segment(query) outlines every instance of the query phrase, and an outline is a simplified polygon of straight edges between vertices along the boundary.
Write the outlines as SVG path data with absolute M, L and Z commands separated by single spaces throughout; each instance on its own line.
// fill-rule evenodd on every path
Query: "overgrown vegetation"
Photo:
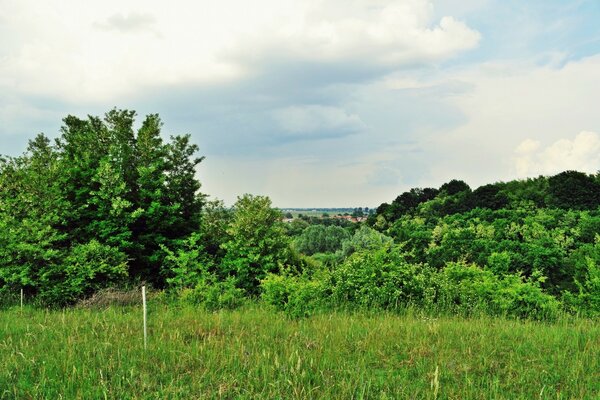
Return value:
M 267 196 L 241 195 L 231 209 L 201 193 L 195 170 L 202 160 L 187 135 L 162 139 L 160 117 L 151 114 L 134 130 L 134 111 L 111 110 L 103 117 L 65 117 L 60 137 L 53 143 L 42 134 L 32 140 L 23 156 L 0 158 L 0 364 L 0 398 L 493 398 L 588 399 L 600 397 L 600 333 L 597 322 L 600 311 L 600 177 L 569 170 L 555 176 L 489 184 L 472 190 L 465 182 L 455 179 L 437 188 L 414 188 L 368 213 L 367 223 L 353 223 L 347 218 L 308 216 L 284 220 Z M 138 286 L 143 283 L 150 286 L 149 351 L 144 351 L 141 334 Z M 25 295 L 25 309 L 17 308 L 21 288 Z M 354 216 L 365 216 L 363 209 L 355 209 Z
M 365 224 L 329 217 L 296 218 L 284 225 L 281 214 L 266 196 L 241 195 L 231 209 L 216 201 L 207 201 L 195 172 L 202 158 L 188 136 L 172 136 L 168 142 L 162 138 L 160 117 L 150 114 L 134 129 L 135 112 L 114 109 L 102 117 L 65 117 L 60 137 L 53 143 L 42 134 L 33 139 L 22 157 L 4 157 L 0 163 L 0 296 L 8 305 L 21 288 L 29 299 L 44 305 L 69 305 L 108 287 L 130 286 L 145 282 L 187 301 L 210 309 L 231 308 L 259 299 L 293 317 L 310 316 L 325 310 L 355 308 L 399 311 L 412 306 L 435 313 L 484 314 L 521 318 L 555 319 L 562 311 L 595 317 L 600 311 L 600 177 L 569 170 L 555 176 L 484 185 L 473 190 L 465 182 L 455 179 L 437 188 L 415 188 L 378 207 Z
M 144 352 L 139 307 L 84 308 L 50 311 L 30 308 L 5 310 L 0 315 L 0 399 L 47 398 L 191 399 L 196 398 L 297 399 L 594 399 L 600 396 L 600 328 L 591 320 L 566 318 L 552 324 L 484 317 L 465 319 L 451 316 L 429 317 L 416 311 L 398 314 L 334 312 L 308 319 L 290 320 L 284 316 L 255 306 L 214 313 L 187 306 L 182 307 L 164 306 L 159 299 L 150 299 L 148 349 Z

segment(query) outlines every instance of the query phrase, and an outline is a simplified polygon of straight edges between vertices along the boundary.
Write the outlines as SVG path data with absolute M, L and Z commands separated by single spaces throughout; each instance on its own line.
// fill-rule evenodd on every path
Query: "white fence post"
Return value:
M 148 348 L 147 347 L 147 314 L 146 297 L 146 293 L 145 286 L 142 286 L 142 292 L 143 312 L 143 324 L 144 344 L 144 349 Z

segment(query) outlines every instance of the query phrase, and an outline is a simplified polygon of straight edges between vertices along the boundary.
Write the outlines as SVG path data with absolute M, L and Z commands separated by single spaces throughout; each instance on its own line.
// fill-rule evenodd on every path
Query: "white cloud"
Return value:
M 352 114 L 340 108 L 328 106 L 312 105 L 306 106 L 293 106 L 274 111 L 274 118 L 282 129 L 287 133 L 292 135 L 311 136 L 342 136 L 359 131 L 365 127 L 364 123 L 361 120 L 356 114 Z
M 126 15 L 120 14 L 115 14 L 111 16 L 104 21 L 95 23 L 98 28 L 108 30 L 116 30 L 125 33 L 142 32 L 153 31 L 156 20 L 152 15 L 136 13 L 131 13 Z
M 594 173 L 600 170 L 600 135 L 594 132 L 582 131 L 572 139 L 562 139 L 558 140 L 546 147 L 540 149 L 540 143 L 529 139 L 522 142 L 516 149 L 515 167 L 517 175 L 521 177 L 535 176 L 541 174 L 546 175 L 550 175 L 567 170 L 576 170 L 590 173 Z
M 151 0 L 84 2 L 73 0 L 53 0 L 41 2 L 30 0 L 4 0 L 0 9 L 0 18 L 3 22 L 0 31 L 0 90 L 76 102 L 103 102 L 134 95 L 144 88 L 174 85 L 212 85 L 237 79 L 252 73 L 257 63 L 276 57 L 325 62 L 349 61 L 396 66 L 405 64 L 442 60 L 478 44 L 479 34 L 452 17 L 444 17 L 437 21 L 432 20 L 433 12 L 431 3 L 425 0 L 367 1 L 327 1 L 259 0 L 252 2 L 237 0 L 210 2 L 179 1 L 168 8 L 163 1 Z
M 549 173 L 568 168 L 577 168 L 591 171 L 600 168 L 598 164 L 594 165 L 592 155 L 578 163 L 576 158 L 583 155 L 578 146 L 567 151 L 568 146 L 562 140 L 566 133 L 585 131 L 600 132 L 600 122 L 595 104 L 600 104 L 600 55 L 568 62 L 560 67 L 553 65 L 539 65 L 536 60 L 516 62 L 490 62 L 453 71 L 448 75 L 437 76 L 431 80 L 441 82 L 452 80 L 464 82 L 468 90 L 450 95 L 441 101 L 457 106 L 457 111 L 464 114 L 466 123 L 446 130 L 441 129 L 422 139 L 422 146 L 430 151 L 432 177 L 438 183 L 457 177 L 475 185 L 501 180 L 509 180 L 525 174 Z M 521 154 L 535 154 L 557 163 L 553 169 L 549 162 L 543 162 L 537 157 L 522 159 L 519 168 L 515 164 L 515 157 Z M 568 139 L 574 147 L 588 136 Z M 541 144 L 558 143 L 551 151 Z M 552 152 L 561 154 L 554 157 Z
M 518 154 L 519 155 L 529 155 L 534 152 L 539 148 L 541 143 L 539 141 L 530 139 L 527 139 L 522 142 L 517 147 L 514 152 Z
M 406 0 L 389 2 L 347 1 L 319 1 L 305 2 L 305 7 L 287 23 L 273 27 L 274 31 L 267 33 L 269 37 L 257 38 L 265 32 L 256 35 L 256 43 L 263 43 L 267 51 L 259 51 L 258 55 L 267 55 L 275 46 L 280 51 L 301 59 L 329 62 L 343 60 L 352 60 L 393 66 L 402 64 L 419 63 L 440 60 L 476 46 L 480 39 L 480 34 L 461 22 L 450 16 L 443 16 L 439 22 L 432 21 L 433 6 L 428 1 L 418 0 Z

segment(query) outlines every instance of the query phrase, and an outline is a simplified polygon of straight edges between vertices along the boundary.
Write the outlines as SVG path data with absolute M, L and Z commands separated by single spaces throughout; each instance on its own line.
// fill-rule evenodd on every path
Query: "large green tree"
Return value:
M 143 119 L 139 128 L 135 129 L 136 111 L 112 109 L 102 117 L 90 116 L 83 118 L 70 115 L 64 118 L 59 137 L 54 145 L 45 135 L 39 135 L 30 142 L 26 152 L 20 157 L 5 157 L 0 160 L 0 275 L 0 288 L 20 286 L 53 302 L 69 301 L 125 276 L 162 285 L 169 274 L 161 268 L 166 254 L 162 247 L 174 248 L 193 232 L 199 230 L 204 197 L 200 192 L 200 183 L 196 177 L 196 168 L 203 158 L 197 157 L 198 147 L 190 142 L 190 135 L 174 136 L 165 142 L 161 134 L 162 123 L 158 115 L 152 113 Z

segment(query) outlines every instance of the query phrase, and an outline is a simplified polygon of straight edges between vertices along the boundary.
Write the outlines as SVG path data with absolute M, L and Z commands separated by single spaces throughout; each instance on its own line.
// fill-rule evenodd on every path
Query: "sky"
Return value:
M 24 152 L 28 140 L 40 132 L 57 138 L 64 116 L 102 115 L 113 107 L 136 110 L 140 121 L 145 114 L 158 113 L 164 122 L 163 136 L 189 133 L 206 158 L 197 169 L 203 192 L 230 205 L 244 192 L 269 196 L 276 207 L 374 207 L 413 187 L 437 187 L 452 179 L 463 179 L 474 188 L 487 183 L 554 174 L 569 168 L 595 174 L 600 165 L 600 1 L 516 0 L 301 0 L 231 0 L 211 1 L 105 0 L 97 3 L 74 0 L 0 0 L 0 154 L 15 156 Z

